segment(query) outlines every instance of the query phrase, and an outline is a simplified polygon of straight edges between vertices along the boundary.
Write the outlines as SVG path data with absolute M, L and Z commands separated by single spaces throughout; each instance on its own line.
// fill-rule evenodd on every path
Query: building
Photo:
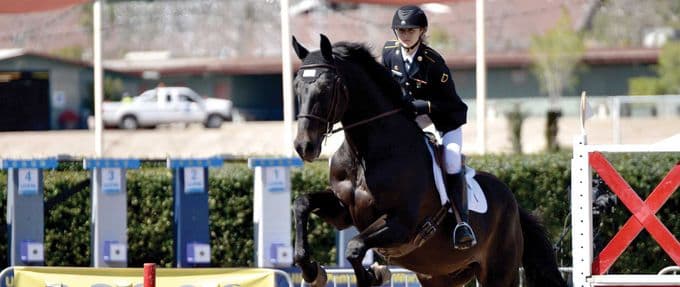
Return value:
M 63 59 L 45 54 L 18 49 L 0 50 L 0 116 L 0 131 L 47 130 L 58 129 L 87 128 L 87 117 L 92 114 L 93 106 L 93 70 L 89 63 Z M 122 84 L 134 86 L 136 79 L 123 73 L 107 70 L 107 76 L 121 79 Z

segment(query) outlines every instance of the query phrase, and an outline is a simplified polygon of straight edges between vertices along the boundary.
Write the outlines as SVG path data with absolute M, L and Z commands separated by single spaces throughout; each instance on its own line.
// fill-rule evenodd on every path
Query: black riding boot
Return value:
M 464 250 L 472 247 L 477 244 L 476 237 L 472 229 L 468 223 L 468 211 L 467 188 L 464 178 L 464 173 L 462 170 L 460 173 L 452 174 L 447 174 L 447 182 L 449 186 L 447 188 L 447 194 L 450 200 L 452 200 L 454 205 L 460 216 L 461 221 L 456 226 L 453 232 L 454 248 Z

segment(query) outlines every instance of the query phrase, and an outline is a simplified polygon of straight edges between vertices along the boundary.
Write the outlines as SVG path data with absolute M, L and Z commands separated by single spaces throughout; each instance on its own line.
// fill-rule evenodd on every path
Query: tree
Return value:
M 680 42 L 667 42 L 664 46 L 660 54 L 659 59 L 658 73 L 659 73 L 661 84 L 666 93 L 675 94 L 680 94 Z
M 645 34 L 651 29 L 661 27 L 667 27 L 680 29 L 680 1 L 674 0 L 648 0 L 644 1 L 634 0 L 601 0 L 598 4 L 598 8 L 588 26 L 588 42 L 596 46 L 615 47 L 634 47 L 642 45 Z
M 648 95 L 671 94 L 680 94 L 680 42 L 676 41 L 677 42 L 669 42 L 664 45 L 660 53 L 656 70 L 658 74 L 658 77 L 637 77 L 629 79 L 629 94 L 634 95 Z
M 585 49 L 581 35 L 572 27 L 572 21 L 565 9 L 554 27 L 548 30 L 542 35 L 533 37 L 531 42 L 530 51 L 533 62 L 533 72 L 539 80 L 542 91 L 548 94 L 549 108 L 547 112 L 546 135 L 546 140 L 549 151 L 554 151 L 558 149 L 556 142 L 557 132 L 557 122 L 561 114 L 559 106 L 559 102 L 562 95 L 565 90 L 572 87 L 576 84 L 575 72 L 579 64 Z

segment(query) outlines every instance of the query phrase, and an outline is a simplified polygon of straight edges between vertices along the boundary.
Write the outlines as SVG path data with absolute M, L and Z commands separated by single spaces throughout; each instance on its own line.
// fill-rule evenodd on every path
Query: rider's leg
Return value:
M 444 152 L 444 160 L 446 171 L 447 193 L 459 214 L 459 221 L 457 225 L 454 229 L 453 235 L 454 247 L 457 249 L 468 249 L 476 244 L 476 238 L 472 229 L 468 223 L 468 208 L 467 193 L 461 153 L 462 145 L 462 132 L 460 128 L 447 132 L 442 137 L 442 143 L 445 147 Z

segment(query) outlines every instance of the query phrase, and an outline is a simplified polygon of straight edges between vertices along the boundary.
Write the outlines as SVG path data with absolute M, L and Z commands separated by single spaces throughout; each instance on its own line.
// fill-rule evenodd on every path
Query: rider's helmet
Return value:
M 408 5 L 398 8 L 393 17 L 392 24 L 392 29 L 405 28 L 428 28 L 428 21 L 424 11 L 417 6 Z

